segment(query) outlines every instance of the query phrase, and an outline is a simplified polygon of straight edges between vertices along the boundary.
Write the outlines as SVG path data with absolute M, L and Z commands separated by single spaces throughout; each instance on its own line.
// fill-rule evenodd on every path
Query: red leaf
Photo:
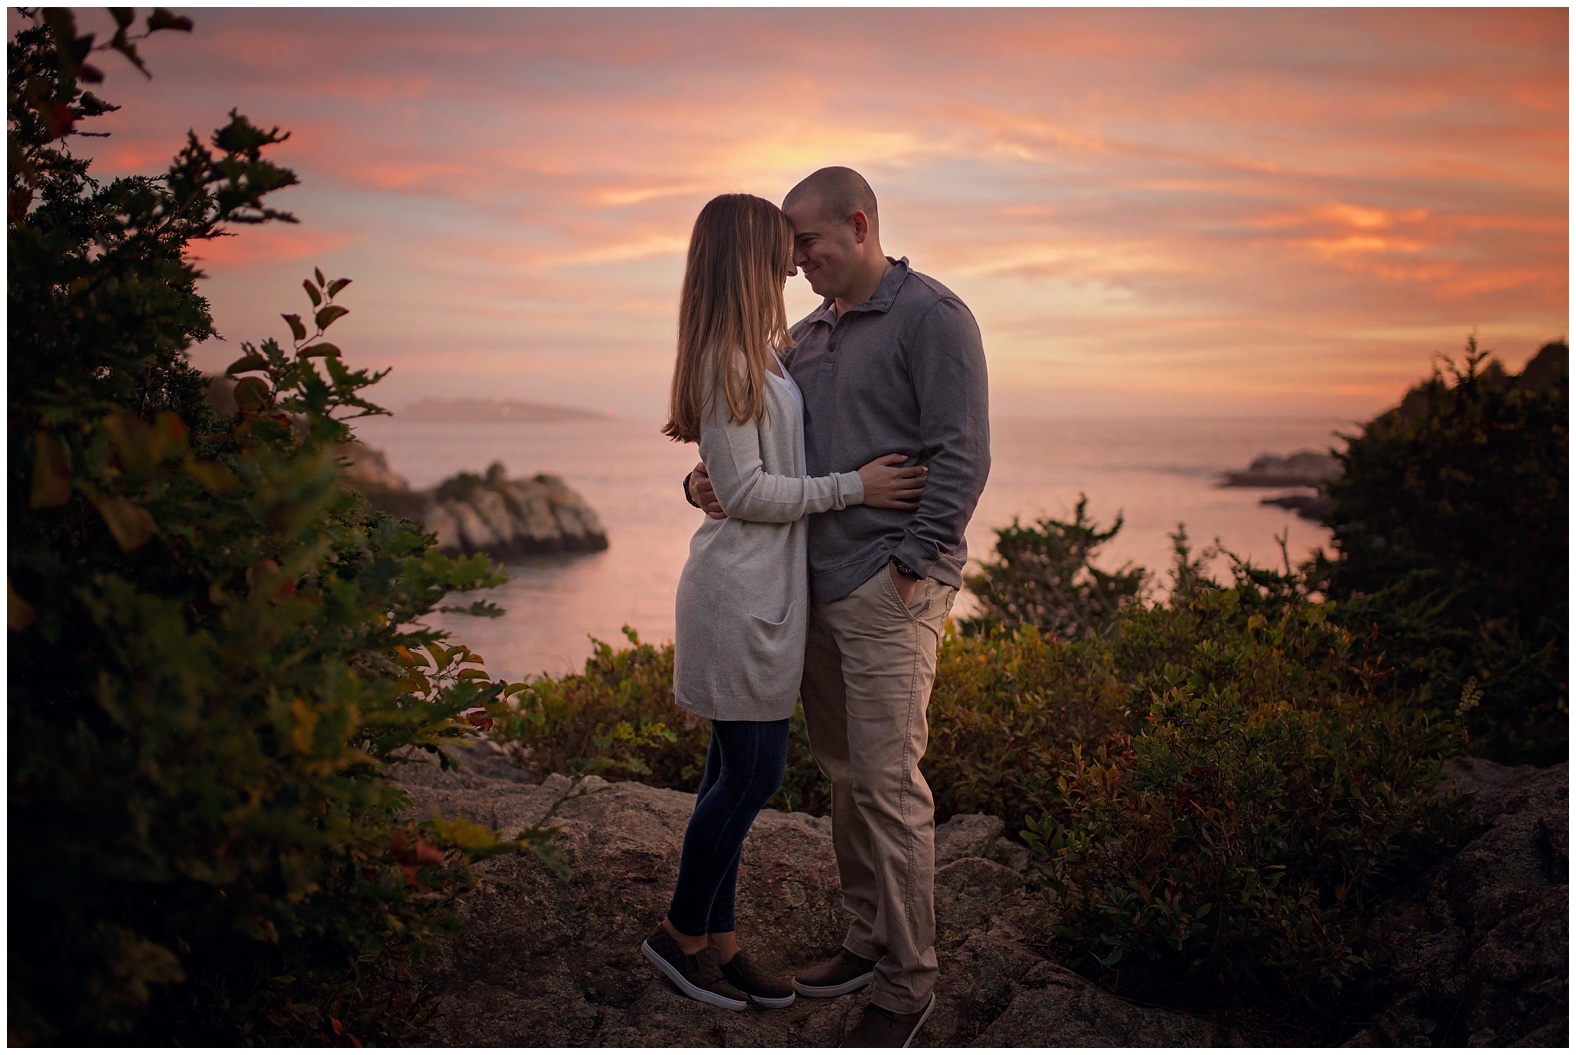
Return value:
M 446 862 L 443 853 L 418 837 L 415 854 L 416 862 L 420 864 L 426 864 L 441 868 Z

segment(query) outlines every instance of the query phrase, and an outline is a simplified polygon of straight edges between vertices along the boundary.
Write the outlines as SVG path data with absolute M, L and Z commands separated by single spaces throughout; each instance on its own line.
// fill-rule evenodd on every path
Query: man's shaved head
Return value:
M 784 212 L 798 204 L 812 199 L 821 201 L 828 218 L 840 223 L 845 221 L 856 211 L 864 212 L 869 221 L 871 232 L 878 232 L 877 205 L 876 198 L 867 181 L 856 171 L 848 167 L 834 166 L 819 169 L 805 178 L 790 191 L 783 201 Z

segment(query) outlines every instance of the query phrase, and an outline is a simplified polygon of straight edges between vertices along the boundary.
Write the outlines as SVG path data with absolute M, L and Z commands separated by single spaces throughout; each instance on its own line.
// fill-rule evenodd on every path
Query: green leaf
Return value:
M 325 286 L 326 281 L 324 276 L 320 269 L 314 267 L 314 276 L 319 287 Z
M 323 299 L 318 287 L 314 285 L 308 280 L 303 280 L 303 286 L 311 301 L 314 308 L 320 307 Z
M 305 327 L 302 323 L 299 315 L 293 314 L 284 314 L 282 316 L 289 325 L 293 338 L 297 341 L 303 340 L 307 337 L 307 332 Z
M 70 481 L 66 450 L 57 438 L 45 432 L 34 432 L 35 456 L 29 503 L 31 508 L 52 508 L 65 504 L 70 498 Z
M 235 480 L 233 474 L 224 466 L 216 462 L 194 461 L 186 469 L 209 493 L 222 493 L 234 486 Z
M 338 294 L 344 288 L 351 284 L 351 280 L 347 278 L 339 278 L 330 283 L 327 288 L 327 294 L 331 298 Z
M 102 495 L 92 500 L 117 543 L 123 551 L 130 552 L 140 548 L 153 534 L 155 527 L 153 519 L 147 510 L 124 498 L 111 495 Z
M 341 356 L 341 351 L 336 345 L 326 342 L 320 342 L 301 349 L 297 354 L 301 358 L 308 358 L 318 356 Z
M 268 366 L 267 360 L 261 355 L 254 352 L 241 357 L 227 367 L 224 372 L 227 376 L 257 370 L 266 370 Z
M 349 309 L 336 305 L 329 305 L 319 310 L 315 317 L 316 324 L 319 330 L 325 330 L 337 319 L 349 313 Z

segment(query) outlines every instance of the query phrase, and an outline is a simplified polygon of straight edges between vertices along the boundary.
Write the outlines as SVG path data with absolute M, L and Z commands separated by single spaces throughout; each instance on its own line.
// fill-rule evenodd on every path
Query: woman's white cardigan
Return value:
M 766 417 L 745 426 L 732 422 L 724 391 L 718 386 L 700 431 L 700 452 L 727 520 L 705 519 L 694 534 L 676 595 L 675 698 L 680 705 L 701 717 L 724 720 L 772 721 L 790 717 L 800 687 L 809 603 L 805 515 L 862 503 L 863 485 L 857 471 L 807 478 L 804 461 L 803 422 L 795 394 L 775 379 L 766 378 Z

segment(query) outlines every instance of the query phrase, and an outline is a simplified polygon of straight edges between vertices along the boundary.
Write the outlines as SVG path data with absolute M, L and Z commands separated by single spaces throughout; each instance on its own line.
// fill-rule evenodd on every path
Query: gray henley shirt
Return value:
M 794 345 L 785 361 L 805 400 L 807 471 L 811 476 L 854 470 L 880 455 L 898 451 L 909 456 L 906 464 L 928 464 L 928 481 L 917 511 L 880 509 L 862 505 L 810 516 L 808 543 L 811 598 L 819 604 L 846 596 L 894 558 L 922 574 L 959 588 L 967 555 L 964 531 L 985 485 L 990 467 L 986 365 L 977 321 L 958 297 L 934 279 L 911 270 L 905 257 L 886 275 L 870 298 L 839 316 L 831 299 L 791 328 Z

